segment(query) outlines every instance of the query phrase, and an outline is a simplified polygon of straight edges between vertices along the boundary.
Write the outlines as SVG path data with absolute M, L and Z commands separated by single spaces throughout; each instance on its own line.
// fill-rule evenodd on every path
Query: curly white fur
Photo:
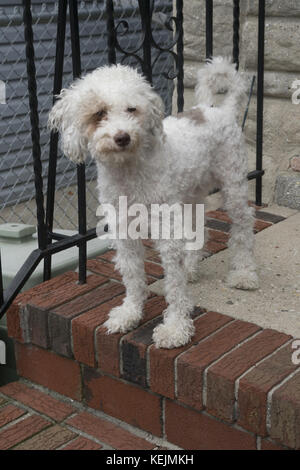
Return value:
M 120 65 L 100 68 L 76 82 L 68 89 L 62 91 L 49 116 L 49 128 L 60 131 L 62 149 L 66 155 L 76 163 L 82 162 L 90 153 L 97 163 L 99 196 L 101 202 L 113 204 L 118 209 L 119 196 L 127 196 L 129 205 L 136 203 L 145 204 L 182 203 L 191 204 L 202 203 L 210 190 L 216 187 L 221 188 L 226 209 L 233 222 L 229 244 L 232 255 L 228 282 L 230 286 L 242 289 L 254 289 L 259 286 L 253 256 L 253 212 L 247 202 L 247 160 L 242 132 L 237 121 L 238 108 L 244 93 L 244 82 L 234 66 L 227 59 L 215 58 L 201 70 L 196 88 L 196 105 L 190 114 L 163 119 L 164 110 L 162 101 L 145 79 L 132 68 Z M 204 255 L 185 251 L 185 240 L 158 240 L 156 244 L 160 252 L 165 273 L 165 288 L 168 307 L 164 313 L 163 323 L 155 328 L 153 338 L 157 347 L 171 348 L 181 346 L 189 342 L 194 332 L 191 316 L 193 309 L 187 287 L 188 278 L 197 278 L 198 262 Z M 144 301 L 147 297 L 147 287 L 144 267 L 143 246 L 140 240 L 128 240 L 115 241 L 117 267 L 121 272 L 126 289 L 126 297 L 122 306 L 112 310 L 106 323 L 108 333 L 125 332 L 137 326 L 142 317 Z M 220 90 L 227 92 L 221 105 L 212 107 L 214 95 Z

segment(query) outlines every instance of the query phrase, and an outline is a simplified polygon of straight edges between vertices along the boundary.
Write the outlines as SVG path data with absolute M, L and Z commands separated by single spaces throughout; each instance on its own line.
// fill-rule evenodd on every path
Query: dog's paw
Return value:
M 106 327 L 108 334 L 115 333 L 125 333 L 137 327 L 140 321 L 142 316 L 142 312 L 137 311 L 137 308 L 132 305 L 124 304 L 114 308 L 110 311 L 108 320 L 104 323 L 104 327 Z
M 169 349 L 176 348 L 180 347 L 188 343 L 194 334 L 195 330 L 194 324 L 192 319 L 188 317 L 184 317 L 179 320 L 175 321 L 169 321 L 167 320 L 160 324 L 154 329 L 153 334 L 153 340 L 157 348 L 165 348 Z
M 247 290 L 255 290 L 259 288 L 259 282 L 258 277 L 255 271 L 239 270 L 235 271 L 232 271 L 228 274 L 227 281 L 228 286 L 231 287 L 238 289 Z

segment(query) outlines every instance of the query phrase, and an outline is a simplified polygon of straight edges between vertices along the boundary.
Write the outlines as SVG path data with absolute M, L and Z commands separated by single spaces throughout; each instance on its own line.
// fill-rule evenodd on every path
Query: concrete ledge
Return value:
M 256 291 L 242 291 L 228 287 L 225 281 L 228 272 L 229 256 L 228 250 L 224 250 L 205 260 L 201 264 L 199 282 L 192 284 L 190 288 L 195 304 L 210 310 L 215 310 L 241 320 L 254 322 L 264 328 L 272 328 L 290 335 L 300 338 L 300 254 L 299 250 L 300 228 L 300 213 L 284 207 L 279 211 L 277 207 L 271 212 L 273 218 L 275 210 L 281 214 L 289 214 L 288 218 L 277 224 L 271 226 L 256 235 L 255 252 L 260 282 L 260 288 Z M 163 282 L 159 281 L 151 286 L 152 291 L 159 295 L 163 294 Z

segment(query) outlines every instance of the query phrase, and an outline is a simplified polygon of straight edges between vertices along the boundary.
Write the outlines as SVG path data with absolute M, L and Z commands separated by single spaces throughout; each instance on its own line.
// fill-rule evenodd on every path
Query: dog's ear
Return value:
M 61 136 L 61 147 L 64 154 L 73 161 L 78 164 L 83 163 L 88 153 L 87 150 L 87 144 L 86 140 L 80 131 L 80 126 L 77 118 L 78 114 L 78 100 L 76 95 L 77 90 L 72 87 L 71 88 L 62 90 L 51 110 L 49 114 L 48 123 L 48 128 L 51 130 L 60 132 Z
M 158 132 L 162 132 L 162 121 L 164 117 L 164 104 L 160 96 L 151 88 L 149 91 L 148 96 L 148 101 L 150 105 L 150 113 L 149 120 L 150 130 L 154 135 Z

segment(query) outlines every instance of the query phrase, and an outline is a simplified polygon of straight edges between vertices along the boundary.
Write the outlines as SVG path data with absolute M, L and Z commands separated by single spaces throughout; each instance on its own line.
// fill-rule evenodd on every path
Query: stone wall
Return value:
M 291 87 L 294 80 L 300 79 L 300 0 L 266 0 L 265 66 L 264 161 L 264 168 L 266 172 L 263 181 L 263 202 L 268 203 L 273 202 L 275 185 L 278 174 L 285 171 L 292 172 L 289 168 L 290 158 L 300 154 L 300 106 L 292 105 L 291 96 L 293 91 Z M 193 104 L 193 88 L 195 84 L 196 72 L 205 58 L 205 0 L 189 0 L 184 2 L 185 34 L 184 42 L 185 46 L 185 109 Z M 240 56 L 241 68 L 249 78 L 249 87 L 251 77 L 256 73 L 258 20 L 258 0 L 241 0 L 241 31 Z M 232 0 L 214 0 L 214 55 L 232 55 L 232 25 L 233 19 Z M 255 169 L 256 123 L 256 97 L 254 93 L 245 130 L 249 154 L 249 170 Z M 250 197 L 254 198 L 255 181 L 249 183 Z

